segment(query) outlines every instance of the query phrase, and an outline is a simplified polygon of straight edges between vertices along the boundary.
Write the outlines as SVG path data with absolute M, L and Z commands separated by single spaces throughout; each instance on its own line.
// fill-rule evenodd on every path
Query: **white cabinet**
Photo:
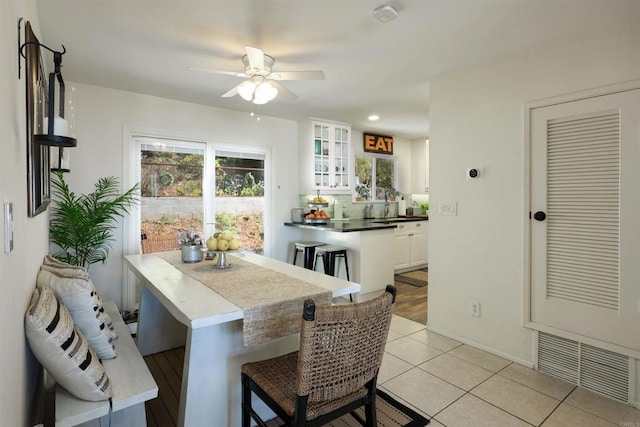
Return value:
M 394 251 L 395 257 L 394 270 L 402 270 L 427 264 L 427 235 L 428 221 L 409 222 L 399 223 L 394 232 Z
M 300 144 L 300 165 L 301 191 L 305 193 L 313 193 L 317 190 L 327 190 L 333 193 L 340 192 L 350 192 L 352 187 L 350 180 L 353 175 L 351 168 L 352 163 L 351 134 L 351 126 L 347 124 L 314 120 L 301 123 L 300 133 L 302 140 Z
M 429 181 L 429 140 L 421 139 L 411 141 L 411 193 L 428 193 Z

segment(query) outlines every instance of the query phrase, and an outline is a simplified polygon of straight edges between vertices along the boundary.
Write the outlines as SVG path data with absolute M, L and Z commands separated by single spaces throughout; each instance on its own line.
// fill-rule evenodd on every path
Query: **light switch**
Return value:
M 449 215 L 453 216 L 457 215 L 457 202 L 439 202 L 439 208 L 438 213 L 441 215 Z
M 4 202 L 4 228 L 5 234 L 5 253 L 10 253 L 13 249 L 13 202 Z

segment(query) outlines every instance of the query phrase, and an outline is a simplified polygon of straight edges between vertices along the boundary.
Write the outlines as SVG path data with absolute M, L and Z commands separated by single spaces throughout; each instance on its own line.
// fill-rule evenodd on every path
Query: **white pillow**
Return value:
M 75 323 L 86 337 L 89 343 L 100 359 L 110 359 L 116 357 L 116 350 L 112 343 L 113 339 L 109 324 L 111 318 L 107 319 L 101 301 L 98 300 L 95 288 L 90 279 L 64 277 L 47 270 L 44 265 L 37 275 L 37 287 L 50 287 L 54 292 L 58 300 L 67 307 Z
M 108 399 L 113 395 L 111 385 L 103 366 L 95 353 L 89 346 L 86 339 L 75 325 L 69 311 L 56 299 L 53 291 L 48 286 L 39 289 L 35 289 L 29 307 L 25 316 L 25 332 L 31 349 L 38 361 L 43 365 L 56 381 L 74 395 L 84 400 L 97 401 Z
M 87 269 L 81 266 L 72 265 L 57 259 L 50 255 L 45 255 L 41 269 L 42 269 L 52 272 L 61 277 L 89 279 L 89 274 Z M 104 311 L 102 299 L 94 286 L 94 295 L 99 307 L 99 311 L 103 317 L 104 322 L 109 330 L 111 339 L 114 340 L 118 338 L 117 332 L 113 326 L 111 317 L 106 313 Z
M 89 275 L 87 271 L 84 267 L 75 266 L 65 263 L 48 255 L 45 256 L 41 270 L 45 270 L 53 273 L 60 277 L 71 278 L 75 278 L 89 280 Z M 109 333 L 108 337 L 114 340 L 118 338 L 117 332 L 113 326 L 111 317 L 106 313 L 104 311 L 103 302 L 95 287 L 91 281 L 91 286 L 93 286 L 93 297 L 98 307 L 98 312 L 101 319 L 100 323 L 104 323 Z M 73 319 L 78 323 L 78 320 Z
M 43 261 L 43 265 L 60 272 L 57 274 L 66 277 L 74 277 L 86 279 L 90 277 L 87 269 L 81 266 L 77 266 L 66 263 L 57 259 L 50 255 L 46 255 Z

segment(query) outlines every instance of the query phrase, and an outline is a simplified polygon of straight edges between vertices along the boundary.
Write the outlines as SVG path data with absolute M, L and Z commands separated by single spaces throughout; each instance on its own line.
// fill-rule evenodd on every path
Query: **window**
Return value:
M 396 171 L 397 159 L 392 157 L 385 157 L 365 154 L 355 155 L 356 196 L 364 200 L 384 200 L 394 194 L 397 183 L 396 176 Z

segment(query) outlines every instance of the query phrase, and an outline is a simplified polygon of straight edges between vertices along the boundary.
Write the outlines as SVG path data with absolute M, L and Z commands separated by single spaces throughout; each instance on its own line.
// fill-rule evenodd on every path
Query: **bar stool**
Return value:
M 339 277 L 339 272 L 336 272 L 336 267 L 340 267 L 337 263 L 337 258 L 344 258 L 347 281 L 350 281 L 347 252 L 348 252 L 347 248 L 341 246 L 331 245 L 324 245 L 315 249 L 315 259 L 313 265 L 313 270 L 316 270 L 317 261 L 318 257 L 322 257 L 325 274 L 336 277 Z M 353 298 L 350 293 L 350 301 L 353 302 Z
M 293 260 L 293 264 L 296 265 L 296 261 L 298 252 L 303 252 L 303 264 L 304 268 L 310 269 L 314 269 L 315 251 L 317 247 L 325 245 L 326 244 L 322 242 L 310 241 L 303 241 L 299 242 L 294 242 L 295 249 L 294 254 Z

